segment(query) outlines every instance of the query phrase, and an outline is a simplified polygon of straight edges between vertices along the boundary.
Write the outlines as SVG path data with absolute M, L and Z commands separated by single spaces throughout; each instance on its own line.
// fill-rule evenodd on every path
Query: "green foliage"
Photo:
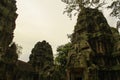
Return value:
M 52 79 L 50 80 L 65 80 L 65 74 L 66 76 L 65 72 L 66 73 L 64 69 L 63 71 L 64 68 L 59 65 L 55 65 L 54 67 L 54 71 L 52 75 Z
M 70 42 L 64 45 L 62 45 L 57 48 L 57 52 L 59 52 L 57 53 L 57 57 L 55 58 L 55 65 L 57 66 L 55 67 L 55 72 L 58 73 L 58 76 L 61 76 L 59 77 L 60 79 L 58 79 L 58 80 L 64 80 L 65 76 L 66 76 L 66 65 L 67 65 L 67 57 L 70 50 L 71 50 L 71 43 Z M 57 79 L 56 80 L 57 80 Z
M 8 64 L 13 64 L 17 61 L 18 57 L 18 54 L 16 52 L 17 48 L 15 43 L 13 43 L 12 45 L 11 43 L 11 47 L 10 45 L 6 52 L 2 57 L 3 57 L 3 62 L 7 63 Z
M 107 7 L 112 9 L 112 10 L 111 14 L 109 15 L 117 17 L 120 19 L 120 0 L 113 0 L 113 1 L 110 6 Z
M 66 66 L 68 53 L 71 49 L 71 43 L 67 43 L 67 44 L 59 46 L 57 49 L 57 53 L 58 51 L 57 56 L 55 59 L 57 65 L 58 64 L 62 66 Z
M 79 6 L 81 9 L 81 7 L 90 6 L 94 6 L 95 4 L 99 4 L 101 0 L 60 0 L 63 2 L 70 5 Z M 104 1 L 105 0 L 103 0 L 103 1 Z
M 68 5 L 66 7 L 64 13 L 66 12 L 69 17 L 71 18 L 74 11 L 80 12 L 82 10 L 80 9 L 89 8 L 87 7 L 91 8 L 95 8 L 104 7 L 102 6 L 107 4 L 107 1 L 105 0 L 60 0 Z M 110 9 L 112 9 L 112 12 L 110 14 L 111 16 L 115 16 L 119 18 L 120 20 L 120 0 L 113 0 L 109 1 L 111 2 L 110 6 L 109 4 L 107 8 Z M 76 13 L 75 14 L 76 16 Z
M 22 53 L 22 49 L 23 49 L 21 45 L 16 44 L 16 52 L 18 55 L 19 57 Z
M 15 21 L 17 17 L 16 10 L 17 8 L 16 7 L 15 0 L 0 0 L 0 80 L 16 80 L 15 77 L 12 77 L 16 75 L 15 71 L 16 67 L 16 63 L 18 59 L 17 48 L 15 43 L 12 43 L 15 26 Z M 10 2 L 12 3 L 9 3 Z M 10 5 L 12 6 L 9 6 Z
M 104 0 L 60 0 L 63 2 L 67 4 L 67 5 L 65 9 L 64 13 L 68 13 L 67 14 L 71 19 L 72 15 L 73 14 L 75 15 L 83 9 L 87 7 L 93 8 L 91 7 L 96 8 L 98 8 L 104 5 L 105 4 Z M 76 13 L 73 13 L 74 11 Z

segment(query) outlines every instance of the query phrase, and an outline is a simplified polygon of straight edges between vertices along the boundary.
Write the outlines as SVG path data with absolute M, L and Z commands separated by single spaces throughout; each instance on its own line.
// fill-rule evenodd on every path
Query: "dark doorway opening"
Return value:
M 74 79 L 76 80 L 83 80 L 82 77 L 78 77 L 76 78 Z

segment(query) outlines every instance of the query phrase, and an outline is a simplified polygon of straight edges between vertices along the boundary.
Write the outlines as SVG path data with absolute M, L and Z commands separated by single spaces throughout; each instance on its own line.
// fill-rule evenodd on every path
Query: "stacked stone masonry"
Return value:
M 105 18 L 101 12 L 99 10 L 95 9 L 84 8 L 79 14 L 77 21 L 77 23 L 75 27 L 74 32 L 72 35 L 72 39 L 71 39 L 73 47 L 73 48 L 69 53 L 69 57 L 67 66 L 68 66 L 67 72 L 68 78 L 68 80 L 120 80 L 120 75 L 119 77 L 120 71 L 120 46 L 119 48 L 120 40 L 120 36 L 118 30 L 109 26 Z

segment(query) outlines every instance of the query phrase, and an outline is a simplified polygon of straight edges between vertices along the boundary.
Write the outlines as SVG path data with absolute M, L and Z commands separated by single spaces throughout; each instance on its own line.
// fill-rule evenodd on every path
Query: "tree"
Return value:
M 70 17 L 72 17 L 72 14 L 70 14 L 74 11 L 78 11 L 76 12 L 82 11 L 80 10 L 87 7 L 91 8 L 95 8 L 104 7 L 102 6 L 108 4 L 107 0 L 60 0 L 68 5 L 66 7 L 64 13 L 66 12 L 69 14 L 66 14 Z M 112 4 L 110 4 L 105 8 L 112 9 L 112 12 L 109 14 L 112 16 L 114 16 L 118 18 L 119 20 L 120 18 L 120 0 L 112 0 L 108 1 Z
M 16 51 L 17 51 L 17 47 L 15 43 L 12 43 L 9 47 L 6 52 L 2 57 L 3 57 L 3 62 L 9 64 L 15 64 L 18 59 L 18 55 Z
M 117 19 L 120 19 L 120 0 L 113 0 L 112 4 L 109 6 L 107 7 L 110 8 L 112 9 L 111 15 L 119 18 Z
M 66 66 L 67 61 L 67 57 L 68 53 L 71 49 L 71 43 L 70 42 L 64 45 L 62 45 L 57 48 L 57 53 L 58 51 L 57 55 L 56 59 L 55 57 L 56 64 L 63 66 Z
M 2 61 L 0 63 L 1 67 L 0 68 L 0 72 L 2 69 L 2 73 L 1 71 L 0 75 L 5 75 L 1 77 L 5 78 L 5 80 L 15 80 L 13 79 L 15 75 L 17 70 L 17 66 L 16 63 L 18 60 L 18 55 L 16 51 L 17 51 L 17 47 L 15 43 L 13 43 L 10 45 L 9 46 L 6 51 L 6 54 L 5 52 L 3 56 L 2 54 Z M 1 80 L 1 79 L 0 78 L 0 80 Z
M 16 53 L 18 54 L 18 58 L 22 53 L 22 49 L 24 48 L 20 45 L 16 44 Z
M 70 42 L 64 45 L 62 45 L 57 48 L 57 53 L 58 51 L 57 56 L 55 59 L 55 63 L 56 67 L 55 66 L 56 69 L 54 70 L 57 70 L 61 75 L 60 74 L 61 78 L 60 80 L 64 80 L 62 79 L 65 78 L 66 72 L 67 58 L 68 54 L 71 49 L 71 43 Z

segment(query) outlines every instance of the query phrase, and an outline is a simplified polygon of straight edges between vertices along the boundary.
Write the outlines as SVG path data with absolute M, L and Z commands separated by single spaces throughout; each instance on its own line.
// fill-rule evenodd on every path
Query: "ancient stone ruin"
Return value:
M 116 29 L 109 26 L 105 18 L 101 12 L 99 10 L 95 9 L 85 8 L 79 14 L 77 21 L 77 23 L 74 29 L 74 34 L 73 32 L 71 40 L 73 46 L 71 51 L 69 52 L 68 57 L 67 72 L 67 76 L 68 80 L 120 80 L 120 75 L 119 77 L 120 71 L 120 45 L 119 47 L 120 41 L 120 37 L 119 33 Z
M 67 80 L 120 80 L 120 75 L 119 77 L 120 71 L 120 37 L 119 33 L 117 29 L 109 26 L 105 18 L 102 13 L 98 10 L 96 9 L 95 9 L 86 8 L 82 9 L 78 17 L 76 26 L 75 27 L 74 32 L 71 39 L 72 47 L 71 51 L 68 53 L 67 70 L 66 68 L 67 76 Z M 16 44 L 12 41 L 14 36 L 15 22 L 15 21 L 17 17 L 16 9 L 17 11 L 16 4 L 16 0 L 0 0 L 0 80 L 57 80 L 61 80 L 54 76 L 57 75 L 57 71 L 55 71 L 55 67 L 53 58 L 53 54 L 51 46 L 48 42 L 45 41 L 39 42 L 35 45 L 29 58 L 30 58 L 29 62 L 25 62 L 20 60 L 18 60 L 17 48 Z
M 53 54 L 51 46 L 48 42 L 44 41 L 40 42 L 38 42 L 34 47 L 32 50 L 32 53 L 31 53 L 29 62 L 33 67 L 36 73 L 37 73 L 36 78 L 35 80 L 49 80 L 50 79 L 52 75 L 51 75 L 54 69 Z
M 13 43 L 14 31 L 16 25 L 15 23 L 17 16 L 16 10 L 17 10 L 16 4 L 16 0 L 0 0 L 0 80 L 41 80 L 35 78 L 38 77 L 41 73 L 46 75 L 46 74 L 50 76 L 50 72 L 52 71 L 53 59 L 53 55 L 51 46 L 45 41 L 41 42 L 35 45 L 38 46 L 34 48 L 32 52 L 33 52 L 30 57 L 30 63 L 28 63 L 18 60 L 18 55 L 16 51 L 17 49 L 17 47 L 15 43 Z M 41 68 L 41 67 L 38 62 L 41 61 L 41 57 L 43 60 L 42 61 L 44 62 L 44 67 Z M 34 62 L 32 62 L 31 58 L 34 58 L 34 59 L 36 62 L 35 61 L 35 66 L 33 66 Z M 37 49 L 41 48 L 39 53 L 34 51 Z M 42 55 L 38 60 L 36 60 L 37 56 L 39 57 L 39 54 Z M 47 72 L 44 72 L 40 69 L 42 69 Z M 39 66 L 40 70 L 36 70 L 38 69 Z M 34 57 L 31 56 L 34 55 Z M 34 54 L 35 52 L 35 56 Z M 42 65 L 43 67 L 43 64 Z M 40 71 L 40 74 L 39 73 Z
M 31 77 L 32 72 L 33 72 L 30 66 L 26 63 L 18 60 L 18 55 L 16 51 L 17 49 L 17 47 L 15 43 L 13 43 L 14 31 L 16 25 L 15 22 L 18 15 L 17 15 L 16 11 L 17 9 L 16 4 L 16 0 L 0 0 L 0 80 L 22 80 L 20 79 L 25 80 L 34 80 Z M 27 64 L 27 69 L 26 67 Z M 29 74 L 29 78 L 28 76 Z

